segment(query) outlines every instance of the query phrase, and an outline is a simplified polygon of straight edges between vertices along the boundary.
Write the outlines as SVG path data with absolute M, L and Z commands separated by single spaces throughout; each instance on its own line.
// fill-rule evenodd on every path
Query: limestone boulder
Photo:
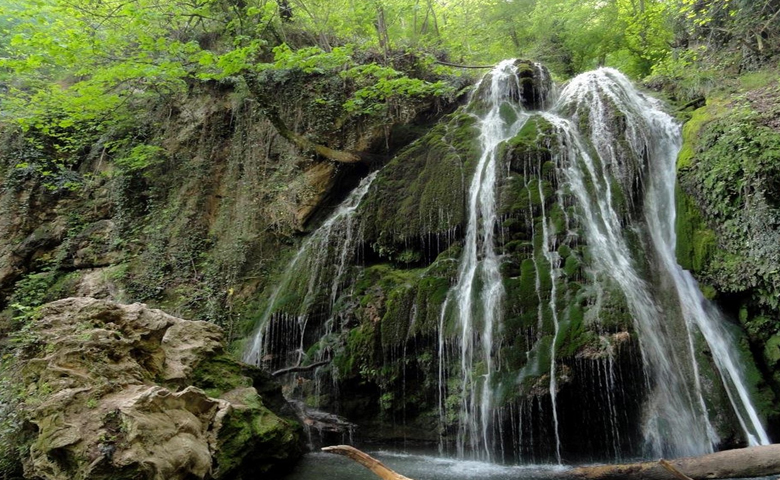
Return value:
M 25 477 L 52 479 L 242 479 L 250 467 L 254 476 L 300 455 L 300 427 L 294 419 L 273 413 L 266 405 L 282 406 L 277 392 L 260 373 L 231 359 L 224 353 L 221 329 L 212 323 L 183 320 L 141 304 L 125 305 L 92 298 L 70 298 L 43 305 L 29 325 L 29 333 L 15 354 L 16 389 L 24 394 L 22 403 L 27 431 L 34 432 L 29 450 L 23 459 Z M 267 403 L 258 393 L 259 388 L 271 399 Z

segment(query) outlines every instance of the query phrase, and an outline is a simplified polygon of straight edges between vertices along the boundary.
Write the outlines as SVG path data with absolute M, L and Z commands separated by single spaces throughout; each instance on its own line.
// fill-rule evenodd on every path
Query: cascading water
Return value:
M 736 424 L 749 444 L 768 443 L 721 314 L 702 297 L 693 278 L 675 262 L 675 159 L 680 146 L 680 126 L 616 70 L 602 69 L 576 77 L 558 95 L 545 68 L 531 62 L 506 60 L 479 81 L 469 104 L 382 169 L 382 173 L 369 175 L 301 247 L 280 277 L 243 359 L 273 370 L 334 359 L 323 375 L 361 395 L 376 395 L 379 416 L 428 429 L 438 408 L 440 450 L 444 453 L 454 446 L 459 456 L 481 459 L 546 461 L 696 455 L 714 450 L 721 428 L 730 436 Z M 386 229 L 376 218 L 388 218 L 398 204 L 413 215 L 410 198 L 425 201 L 417 220 L 409 214 Z M 318 387 L 297 396 L 313 407 L 343 408 L 331 397 L 320 404 Z M 720 379 L 704 376 L 704 343 L 712 354 Z M 734 414 L 711 415 L 714 396 L 731 405 Z M 356 269 L 358 246 L 372 248 L 366 266 Z M 423 227 L 418 239 L 404 225 L 406 219 Z M 450 174 L 448 190 L 431 182 Z
M 680 147 L 680 135 L 676 126 L 670 126 L 670 120 L 654 110 L 648 120 L 668 132 L 669 140 L 653 145 L 660 150 L 657 156 L 660 161 L 652 165 L 648 190 L 651 201 L 647 203 L 646 215 L 654 246 L 668 275 L 672 278 L 687 325 L 689 329 L 697 328 L 704 338 L 711 351 L 731 404 L 750 445 L 765 445 L 771 443 L 750 398 L 737 353 L 734 348 L 736 342 L 724 327 L 726 320 L 718 309 L 704 298 L 694 278 L 677 263 L 675 251 L 676 247 L 675 212 L 676 160 Z
M 450 292 L 447 303 L 454 306 L 460 333 L 459 341 L 460 345 L 461 401 L 457 444 L 459 455 L 464 456 L 467 449 L 489 460 L 491 455 L 489 434 L 492 415 L 492 375 L 494 371 L 494 331 L 500 322 L 502 297 L 504 292 L 500 271 L 500 262 L 494 246 L 494 235 L 497 220 L 496 203 L 497 155 L 500 144 L 517 134 L 529 116 L 521 107 L 517 100 L 521 88 L 513 60 L 505 60 L 493 69 L 481 82 L 490 82 L 484 88 L 481 83 L 477 87 L 478 102 L 485 102 L 487 111 L 479 119 L 481 153 L 469 188 L 466 236 L 458 273 L 457 283 Z
M 258 328 L 244 353 L 243 360 L 249 364 L 262 365 L 266 355 L 277 355 L 280 359 L 269 363 L 275 368 L 299 364 L 303 360 L 305 332 L 309 316 L 323 284 L 328 284 L 327 315 L 331 313 L 332 307 L 344 284 L 344 273 L 354 260 L 356 246 L 359 241 L 359 226 L 355 219 L 355 213 L 361 201 L 368 191 L 378 172 L 373 172 L 363 179 L 360 183 L 313 234 L 305 240 L 284 271 L 278 285 L 270 296 L 265 311 L 260 320 Z M 324 324 L 332 329 L 332 319 Z
M 707 315 L 703 307 L 704 299 L 689 274 L 681 269 L 675 260 L 674 211 L 675 160 L 680 147 L 679 126 L 651 100 L 637 92 L 623 75 L 613 69 L 601 69 L 578 77 L 563 90 L 555 112 L 569 112 L 574 121 L 552 113 L 543 115 L 557 130 L 559 142 L 558 167 L 579 204 L 581 218 L 597 269 L 614 279 L 625 295 L 639 336 L 646 371 L 651 381 L 650 395 L 646 402 L 644 433 L 651 454 L 672 456 L 693 455 L 710 452 L 718 440 L 708 416 L 692 339 L 692 326 L 696 325 L 712 350 L 733 407 L 750 442 L 769 442 L 749 398 L 733 353 L 729 351 L 718 316 Z M 671 306 L 661 300 L 666 293 L 662 287 L 650 285 L 638 271 L 636 255 L 632 253 L 632 242 L 641 241 L 646 232 L 660 260 L 660 275 L 671 277 L 680 303 Z M 616 204 L 616 198 L 630 196 L 638 178 L 645 186 L 642 201 L 645 232 L 637 225 L 626 227 L 626 216 Z M 585 121 L 590 131 L 581 134 L 578 127 Z M 682 317 L 682 322 L 662 321 L 676 315 Z M 624 152 L 616 147 L 625 139 Z

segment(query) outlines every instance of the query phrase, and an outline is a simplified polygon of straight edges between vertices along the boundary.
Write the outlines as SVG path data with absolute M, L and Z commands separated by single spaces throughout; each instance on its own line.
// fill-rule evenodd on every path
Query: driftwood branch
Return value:
M 383 480 L 412 480 L 399 474 L 387 467 L 379 461 L 367 454 L 353 447 L 345 445 L 323 447 L 322 451 L 346 456 L 368 469 Z
M 659 464 L 676 477 L 680 480 L 693 480 L 688 476 L 681 472 L 675 467 L 671 463 L 664 459 L 660 459 Z
M 780 444 L 775 444 L 726 451 L 695 457 L 682 458 L 670 461 L 662 459 L 656 462 L 643 462 L 619 465 L 610 465 L 574 468 L 557 473 L 556 477 L 562 480 L 707 480 L 746 477 L 761 477 L 780 474 Z M 332 447 L 324 447 L 323 451 L 346 456 L 367 468 L 384 480 L 411 480 L 391 470 L 372 457 L 350 446 L 341 445 Z
M 300 372 L 312 370 L 320 366 L 326 365 L 330 363 L 330 360 L 325 360 L 316 362 L 309 365 L 303 366 L 298 365 L 277 370 L 270 374 L 274 377 L 289 373 L 296 372 Z

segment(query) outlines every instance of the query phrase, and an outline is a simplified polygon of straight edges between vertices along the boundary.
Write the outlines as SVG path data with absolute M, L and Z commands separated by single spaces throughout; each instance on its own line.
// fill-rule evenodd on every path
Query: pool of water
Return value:
M 400 474 L 415 480 L 452 480 L 469 479 L 492 480 L 539 480 L 552 478 L 556 472 L 563 471 L 565 467 L 549 465 L 523 466 L 507 466 L 475 461 L 458 460 L 418 454 L 368 450 L 366 452 Z M 281 480 L 368 480 L 379 479 L 373 473 L 346 457 L 327 453 L 318 452 L 306 454 L 293 471 Z
M 414 453 L 404 453 L 385 450 L 366 450 L 366 452 L 400 474 L 415 480 L 464 480 L 468 479 L 491 480 L 551 480 L 558 478 L 555 474 L 570 468 L 556 465 L 538 465 L 508 466 L 476 461 L 461 460 Z M 319 452 L 314 452 L 305 455 L 292 472 L 279 480 L 378 480 L 378 477 L 364 467 L 341 455 Z M 780 480 L 773 476 L 750 479 L 731 479 L 734 480 Z

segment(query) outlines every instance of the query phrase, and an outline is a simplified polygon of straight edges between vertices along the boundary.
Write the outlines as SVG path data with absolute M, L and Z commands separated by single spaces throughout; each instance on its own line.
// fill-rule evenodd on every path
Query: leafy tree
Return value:
M 780 0 L 681 0 L 680 13 L 683 25 L 691 41 L 704 44 L 715 49 L 740 50 L 743 63 L 764 63 L 780 52 Z

